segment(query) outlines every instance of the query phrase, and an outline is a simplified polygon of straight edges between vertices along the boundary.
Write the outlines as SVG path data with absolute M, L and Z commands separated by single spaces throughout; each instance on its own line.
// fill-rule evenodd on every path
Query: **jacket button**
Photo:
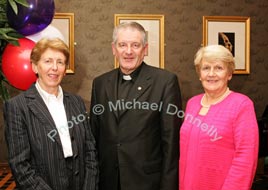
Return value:
M 74 174 L 76 177 L 79 173 L 79 171 L 76 171 Z
M 121 143 L 117 143 L 117 147 L 120 147 L 122 144 Z

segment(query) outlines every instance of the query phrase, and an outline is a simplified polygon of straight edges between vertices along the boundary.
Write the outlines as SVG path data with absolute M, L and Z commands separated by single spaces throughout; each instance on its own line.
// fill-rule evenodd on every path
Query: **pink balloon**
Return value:
M 30 61 L 30 55 L 31 51 L 35 44 L 36 43 L 26 38 L 22 38 L 20 39 L 19 40 L 19 46 L 15 46 L 11 44 L 8 44 L 5 49 L 2 56 L 2 70 L 5 76 L 11 85 L 21 90 L 26 90 L 35 82 L 37 78 L 35 74 L 32 70 L 31 64 Z

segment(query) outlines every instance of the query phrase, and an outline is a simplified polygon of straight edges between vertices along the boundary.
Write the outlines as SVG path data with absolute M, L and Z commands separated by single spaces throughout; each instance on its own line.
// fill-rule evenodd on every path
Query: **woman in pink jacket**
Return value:
M 234 63 L 234 59 L 231 52 L 221 45 L 211 45 L 199 49 L 195 57 L 195 67 L 202 85 L 204 89 L 205 93 L 193 97 L 187 103 L 184 121 L 180 133 L 180 139 L 179 182 L 180 180 L 179 190 L 249 190 L 253 181 L 256 169 L 258 154 L 258 128 L 253 103 L 248 97 L 242 94 L 232 91 L 228 87 L 228 81 L 230 81 L 235 67 Z

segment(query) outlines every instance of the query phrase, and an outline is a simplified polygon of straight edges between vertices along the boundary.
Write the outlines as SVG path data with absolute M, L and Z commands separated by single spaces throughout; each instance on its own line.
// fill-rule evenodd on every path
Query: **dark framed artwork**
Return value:
M 234 74 L 249 74 L 250 72 L 250 17 L 228 16 L 203 16 L 203 46 L 214 44 L 219 44 L 224 46 L 231 51 L 235 59 L 236 66 Z

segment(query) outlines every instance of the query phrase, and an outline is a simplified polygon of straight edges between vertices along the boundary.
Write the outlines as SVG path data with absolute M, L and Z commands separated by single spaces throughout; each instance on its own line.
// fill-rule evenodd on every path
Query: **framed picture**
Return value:
M 219 44 L 224 46 L 229 49 L 232 53 L 235 59 L 235 70 L 234 74 L 249 74 L 250 72 L 250 17 L 228 16 L 203 16 L 203 46 L 214 44 Z
M 164 15 L 146 14 L 115 14 L 114 17 L 114 25 L 116 26 L 123 22 L 127 22 L 134 21 L 142 25 L 146 31 L 147 32 L 148 46 L 148 54 L 145 56 L 144 61 L 149 65 L 161 68 L 164 68 Z M 115 67 L 119 67 L 119 64 L 115 57 Z
M 66 73 L 70 73 L 70 74 L 74 73 L 74 44 L 75 46 L 74 37 L 74 13 L 55 13 L 52 21 L 50 25 L 55 29 L 54 36 L 57 32 L 57 37 L 60 37 L 69 47 L 70 52 L 69 65 L 66 71 Z

